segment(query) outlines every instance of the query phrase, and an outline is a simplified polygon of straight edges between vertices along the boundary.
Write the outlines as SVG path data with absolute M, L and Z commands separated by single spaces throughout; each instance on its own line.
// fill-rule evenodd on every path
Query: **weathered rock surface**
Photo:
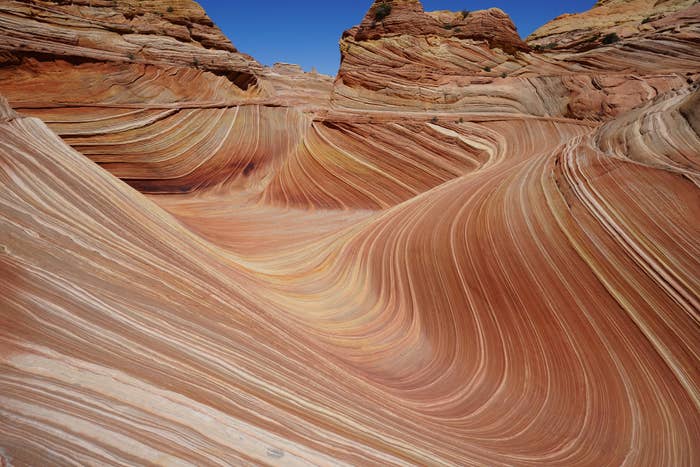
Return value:
M 598 132 L 595 142 L 601 151 L 619 158 L 629 159 L 644 165 L 665 170 L 687 178 L 700 187 L 700 110 L 700 86 L 696 84 L 690 88 L 664 95 L 604 125 Z
M 434 36 L 446 38 L 452 37 L 485 41 L 492 47 L 499 47 L 507 51 L 528 50 L 528 46 L 520 38 L 512 21 L 502 10 L 495 8 L 488 10 L 472 12 L 459 12 L 441 11 L 425 13 L 419 0 L 376 0 L 359 26 L 343 33 L 343 39 L 351 38 L 356 42 L 380 39 L 404 35 L 419 36 Z M 377 11 L 388 4 L 391 8 L 389 15 L 378 20 Z
M 194 1 L 162 2 L 97 1 L 60 2 L 38 0 L 30 2 L 9 1 L 0 3 L 0 93 L 21 113 L 40 117 L 68 142 L 117 176 L 145 192 L 186 192 L 224 182 L 251 185 L 265 175 L 276 155 L 274 149 L 282 141 L 296 141 L 301 130 L 293 132 L 301 112 L 327 107 L 332 83 L 331 77 L 287 67 L 265 69 L 250 57 L 237 51 Z M 252 123 L 260 126 L 261 136 L 253 148 L 241 144 L 240 133 Z M 286 113 L 271 111 L 269 106 L 298 106 Z M 256 103 L 263 107 L 238 107 Z
M 62 60 L 71 64 L 90 63 L 109 63 L 118 72 L 127 64 L 155 65 L 161 67 L 193 67 L 225 76 L 238 88 L 247 89 L 256 84 L 256 76 L 263 69 L 254 59 L 238 52 L 206 15 L 196 2 L 190 0 L 162 1 L 154 0 L 140 1 L 80 0 L 76 1 L 40 0 L 23 1 L 7 0 L 0 3 L 0 66 L 21 68 L 27 59 L 50 61 Z
M 606 41 L 607 26 L 591 20 L 585 34 L 561 42 L 561 50 L 542 46 L 546 41 L 539 36 L 531 42 L 539 51 L 533 51 L 519 39 L 510 19 L 502 11 L 494 9 L 467 13 L 434 12 L 425 14 L 417 1 L 403 1 L 395 3 L 377 1 L 359 26 L 346 32 L 341 42 L 342 61 L 332 99 L 336 106 L 361 109 L 378 109 L 390 107 L 419 110 L 524 113 L 600 120 L 622 113 L 659 94 L 686 86 L 698 77 L 700 5 L 692 5 L 688 2 L 666 2 L 645 12 L 656 11 L 659 19 L 617 42 Z M 390 13 L 380 22 L 373 19 L 379 5 L 393 5 Z M 562 18 L 541 29 L 557 31 L 578 23 L 574 19 L 561 26 Z M 605 12 L 616 4 L 621 2 L 612 2 L 605 7 Z
M 227 46 L 193 3 L 67 3 L 43 4 L 46 28 L 36 27 L 15 1 L 0 4 L 3 19 L 14 23 L 12 31 L 1 30 L 4 64 L 0 72 L 0 134 L 0 465 L 211 465 L 562 465 L 696 466 L 700 461 L 700 326 L 700 127 L 698 78 L 696 7 L 678 10 L 616 43 L 528 52 L 522 42 L 510 51 L 475 35 L 496 18 L 501 37 L 516 41 L 499 12 L 425 13 L 417 1 L 397 0 L 375 38 L 343 37 L 343 66 L 336 81 L 285 63 L 264 69 Z M 163 59 L 72 59 L 82 49 L 69 41 L 42 42 L 42 30 L 107 38 L 97 16 L 121 24 L 128 8 L 167 11 L 191 12 L 152 23 L 149 44 L 185 44 Z M 178 52 L 210 49 L 213 69 L 181 62 Z M 197 23 L 208 32 L 177 38 L 172 25 Z M 256 78 L 246 89 L 230 79 L 244 72 Z M 433 26 L 472 19 L 468 31 Z M 48 53 L 25 49 L 43 43 Z
M 692 11 L 698 8 L 696 0 L 599 0 L 591 10 L 578 14 L 565 14 L 546 24 L 531 34 L 527 39 L 532 46 L 547 46 L 553 48 L 565 48 L 588 49 L 601 44 L 606 35 L 614 33 L 621 38 L 631 37 L 636 38 L 647 33 L 665 29 L 669 32 L 686 24 L 675 15 L 681 11 L 693 23 L 697 24 L 698 11 Z
M 449 106 L 453 108 L 464 96 L 460 88 L 492 82 L 502 74 L 510 72 L 524 66 L 519 59 L 520 52 L 529 50 L 528 46 L 520 39 L 510 18 L 500 10 L 496 9 L 466 13 L 440 12 L 425 13 L 418 0 L 399 0 L 388 2 L 377 0 L 369 11 L 360 25 L 345 32 L 341 41 L 341 65 L 336 82 L 334 101 L 337 105 L 353 107 L 411 106 L 419 108 Z M 380 21 L 375 19 L 378 9 L 391 4 L 390 14 Z
M 288 105 L 294 105 L 298 107 L 316 110 L 328 108 L 334 78 L 321 74 L 314 70 L 306 72 L 298 65 L 278 63 L 270 67 L 266 67 L 263 74 L 265 81 L 272 89 L 276 99 Z

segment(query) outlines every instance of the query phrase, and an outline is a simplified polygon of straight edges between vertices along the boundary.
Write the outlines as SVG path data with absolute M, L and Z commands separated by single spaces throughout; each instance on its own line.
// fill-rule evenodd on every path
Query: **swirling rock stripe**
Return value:
M 18 117 L 0 98 L 0 464 L 35 465 L 107 464 L 230 465 L 696 465 L 700 464 L 700 282 L 698 138 L 698 6 L 675 0 L 657 6 L 675 12 L 627 30 L 629 21 L 613 26 L 623 39 L 608 45 L 587 36 L 604 30 L 549 28 L 563 43 L 541 53 L 507 51 L 439 25 L 459 14 L 423 14 L 418 0 L 396 2 L 422 18 L 411 35 L 389 23 L 383 38 L 344 37 L 342 65 L 329 109 L 325 95 L 331 83 L 283 67 L 266 71 L 223 39 L 195 3 L 177 0 L 177 11 L 155 18 L 161 2 L 80 3 L 6 2 L 0 8 L 0 91 L 22 112 L 42 119 Z M 640 14 L 658 7 L 644 0 Z
M 274 204 L 302 207 L 314 206 L 329 209 L 355 208 L 364 209 L 382 209 L 400 203 L 447 181 L 480 168 L 494 155 L 498 136 L 492 133 L 481 134 L 470 125 L 452 116 L 443 126 L 427 121 L 393 117 L 395 121 L 380 121 L 373 123 L 360 123 L 338 120 L 315 122 L 297 151 L 291 154 L 289 159 L 274 177 L 265 191 L 264 200 Z
M 75 65 L 59 59 L 54 61 L 40 61 L 30 58 L 25 60 L 18 66 L 8 66 L 0 68 L 0 91 L 16 109 L 98 106 L 124 106 L 136 108 L 160 104 L 173 106 L 200 107 L 235 105 L 244 97 L 250 98 L 256 94 L 253 89 L 243 92 L 225 78 L 190 67 L 164 67 L 142 64 L 87 63 Z
M 3 110 L 0 145 L 0 272 L 6 292 L 0 296 L 0 365 L 2 445 L 16 463 L 192 463 L 548 465 L 695 465 L 699 459 L 698 320 L 697 187 L 686 177 L 602 152 L 598 144 L 606 139 L 582 122 L 525 118 L 410 120 L 410 113 L 372 125 L 338 119 L 299 122 L 299 141 L 271 173 L 275 179 L 246 209 L 269 202 L 273 205 L 229 222 L 248 227 L 249 237 L 197 236 L 197 210 L 220 209 L 227 182 L 162 204 L 190 215 L 183 223 L 66 145 L 37 119 L 18 118 Z M 88 148 L 98 139 L 100 144 L 145 147 L 133 122 L 149 127 L 171 118 L 178 128 L 227 117 L 237 134 L 252 135 L 267 111 L 269 120 L 288 125 L 286 109 L 240 108 L 180 110 L 154 122 L 152 108 L 125 119 L 123 107 L 63 128 Z M 307 212 L 328 207 L 365 210 L 353 223 L 330 219 L 321 239 L 304 221 Z M 289 245 L 273 241 L 259 252 L 240 246 L 277 227 L 297 236 Z M 247 136 L 240 154 L 256 155 L 259 139 Z M 272 187 L 295 196 L 266 200 Z M 673 119 L 682 104 L 661 107 Z M 104 119 L 106 131 L 94 133 L 95 118 Z M 186 112 L 203 113 L 203 118 L 185 119 Z M 286 212 L 302 217 L 285 223 Z
M 316 243 L 274 259 L 235 259 L 184 230 L 175 220 L 61 144 L 36 121 L 22 119 L 3 125 L 3 232 L 3 274 L 10 293 L 3 296 L 3 399 L 5 444 L 18 461 L 134 463 L 143 461 L 332 463 L 335 458 L 357 463 L 430 463 L 552 465 L 615 463 L 692 465 L 698 458 L 693 444 L 698 434 L 696 372 L 697 322 L 651 273 L 641 272 L 628 248 L 606 224 L 609 213 L 588 210 L 588 198 L 557 182 L 576 186 L 601 180 L 584 174 L 566 178 L 563 158 L 582 143 L 589 128 L 552 122 L 486 122 L 477 134 L 498 133 L 504 141 L 491 162 Z M 671 240 L 647 229 L 634 235 L 653 235 L 655 243 L 683 258 L 665 284 L 688 282 L 698 264 Z M 689 195 L 664 173 L 625 162 L 643 193 L 655 186 L 670 187 L 675 197 Z M 667 222 L 682 230 L 693 213 L 682 212 Z M 601 237 L 582 248 L 575 237 L 594 232 Z M 595 196 L 620 196 L 620 190 L 598 185 Z M 638 201 L 630 212 L 650 210 L 651 195 Z M 632 282 L 640 288 L 611 283 L 609 277 Z M 576 167 L 601 163 L 575 159 Z M 605 251 L 584 251 L 605 244 Z M 41 210 L 41 221 L 28 212 Z M 684 292 L 693 297 L 692 281 Z M 31 439 L 47 439 L 40 447 Z M 574 141 L 559 150 L 560 141 Z
M 319 350 L 300 332 L 294 336 L 276 323 L 275 310 L 247 293 L 257 289 L 244 272 L 219 251 L 202 243 L 156 206 L 67 147 L 37 120 L 21 119 L 2 125 L 2 276 L 5 289 L 0 304 L 2 352 L 2 441 L 14 461 L 21 464 L 86 462 L 123 464 L 149 462 L 208 463 L 270 462 L 331 464 L 338 457 L 354 463 L 401 463 L 393 454 L 403 442 L 395 435 L 384 435 L 369 408 L 359 408 L 374 427 L 358 419 L 359 396 L 381 399 L 358 389 L 368 385 L 337 366 L 332 355 L 308 361 Z M 361 447 L 362 439 L 375 439 L 383 448 Z M 341 423 L 331 415 L 341 409 L 349 418 Z M 407 447 L 415 455 L 427 459 L 426 450 Z M 315 423 L 305 416 L 309 409 L 321 416 Z M 287 392 L 288 382 L 297 387 L 297 396 Z M 358 386 L 342 389 L 350 377 Z M 308 386 L 325 368 L 330 372 Z M 337 394 L 350 395 L 345 401 L 336 398 Z M 199 421 L 182 419 L 194 415 Z M 51 264 L 61 264 L 59 272 Z
M 677 173 L 694 181 L 696 185 L 700 184 L 697 175 L 700 170 L 699 131 L 697 110 L 700 106 L 700 93 L 697 85 L 692 88 L 667 95 L 662 99 L 657 99 L 650 105 L 644 106 L 606 124 L 597 134 L 595 145 L 602 151 L 623 159 L 630 159 L 642 164 Z
M 176 109 L 156 108 L 136 109 L 112 107 L 33 109 L 26 112 L 41 118 L 69 144 L 117 176 L 143 192 L 154 193 L 170 193 L 187 192 L 215 185 L 254 187 L 273 169 L 281 164 L 285 157 L 296 145 L 304 129 L 305 118 L 295 109 L 281 109 L 253 105 L 238 107 Z
M 504 451 L 502 439 L 508 439 L 508 454 L 476 461 L 490 463 L 585 465 L 595 463 L 655 465 L 660 463 L 691 465 L 698 460 L 692 443 L 700 428 L 698 413 L 698 307 L 697 214 L 698 192 L 689 182 L 664 172 L 618 160 L 591 149 L 584 128 L 565 133 L 561 125 L 540 125 L 525 129 L 514 124 L 493 123 L 499 134 L 522 141 L 522 134 L 533 134 L 532 142 L 517 148 L 522 158 L 504 156 L 499 163 L 444 184 L 361 224 L 334 245 L 339 251 L 317 259 L 319 247 L 293 259 L 307 261 L 312 275 L 302 281 L 308 302 L 288 306 L 336 350 L 348 364 L 419 413 L 441 421 L 455 438 L 472 441 L 480 448 Z M 264 266 L 280 272 L 294 264 L 279 259 Z M 479 456 L 466 445 L 462 446 L 470 456 Z M 435 449 L 448 448 L 433 439 Z M 534 433 L 550 433 L 546 440 Z

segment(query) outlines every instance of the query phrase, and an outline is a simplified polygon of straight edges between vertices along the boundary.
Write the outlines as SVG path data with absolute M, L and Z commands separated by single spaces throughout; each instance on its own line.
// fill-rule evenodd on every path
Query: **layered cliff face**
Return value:
M 468 12 L 458 12 L 442 11 L 425 13 L 419 0 L 376 0 L 359 26 L 343 33 L 343 38 L 351 38 L 357 41 L 375 40 L 405 35 L 418 36 L 435 36 L 445 38 L 450 37 L 486 41 L 493 47 L 499 47 L 507 51 L 527 50 L 528 46 L 520 38 L 512 21 L 502 10 L 495 8 L 486 11 Z
M 418 0 L 377 1 L 360 25 L 342 36 L 343 65 L 336 80 L 283 63 L 266 69 L 234 49 L 194 2 L 95 2 L 6 2 L 0 5 L 2 64 L 0 76 L 0 126 L 0 465 L 127 464 L 247 465 L 697 465 L 700 461 L 700 326 L 700 133 L 697 7 L 666 1 L 667 13 L 614 43 L 570 44 L 539 50 L 521 41 L 503 11 L 425 13 Z M 120 54 L 135 37 L 151 51 L 127 60 Z M 187 62 L 195 51 L 208 57 L 208 64 Z M 41 11 L 41 20 L 22 13 L 26 9 Z
M 424 12 L 419 0 L 386 1 L 376 0 L 360 25 L 345 32 L 341 40 L 341 64 L 334 92 L 334 103 L 339 106 L 356 107 L 381 107 L 392 106 L 424 108 L 438 108 L 448 106 L 452 109 L 469 108 L 467 86 L 476 86 L 471 90 L 480 95 L 488 92 L 506 108 L 516 104 L 509 103 L 507 85 L 498 85 L 485 89 L 483 84 L 491 84 L 502 75 L 511 73 L 525 64 L 521 53 L 530 49 L 520 38 L 510 18 L 499 9 L 473 12 Z
M 697 23 L 697 11 L 690 10 L 697 2 L 693 0 L 601 0 L 589 11 L 578 14 L 565 14 L 546 24 L 528 36 L 528 42 L 533 45 L 545 46 L 549 48 L 566 48 L 589 49 L 602 43 L 606 35 L 614 33 L 621 38 L 631 37 L 635 38 L 660 29 L 670 32 L 677 28 L 687 27 L 689 18 L 691 23 Z M 676 14 L 685 10 L 687 21 L 679 20 Z
M 531 45 L 549 58 L 555 58 L 577 74 L 567 87 L 570 92 L 569 115 L 576 117 L 595 118 L 596 110 L 601 118 L 618 115 L 668 91 L 681 89 L 698 80 L 698 52 L 700 5 L 691 1 L 611 1 L 598 3 L 590 12 L 577 15 L 565 15 L 540 28 L 528 38 Z
M 526 113 L 541 116 L 561 116 L 599 120 L 618 115 L 659 94 L 681 88 L 698 78 L 697 62 L 700 58 L 698 49 L 700 6 L 689 2 L 647 2 L 630 18 L 624 14 L 635 6 L 622 2 L 609 2 L 582 15 L 580 24 L 578 16 L 557 19 L 531 36 L 529 45 L 521 42 L 510 19 L 498 9 L 459 13 L 442 12 L 424 13 L 417 2 L 386 2 L 377 0 L 360 25 L 346 32 L 341 41 L 342 60 L 333 98 L 338 107 L 376 109 L 392 107 L 470 112 Z M 387 16 L 377 21 L 377 10 L 388 5 Z M 639 14 L 652 15 L 648 23 L 634 22 Z M 628 38 L 608 35 L 623 28 Z M 622 27 L 635 23 L 634 32 Z
M 9 0 L 0 5 L 0 62 L 4 67 L 22 67 L 24 63 L 65 61 L 69 64 L 92 63 L 110 64 L 115 72 L 123 72 L 125 65 L 196 68 L 225 76 L 238 88 L 243 90 L 255 85 L 255 76 L 262 69 L 253 58 L 238 52 L 195 2 L 188 0 L 166 1 L 93 0 L 77 1 Z M 107 67 L 102 73 L 109 72 Z

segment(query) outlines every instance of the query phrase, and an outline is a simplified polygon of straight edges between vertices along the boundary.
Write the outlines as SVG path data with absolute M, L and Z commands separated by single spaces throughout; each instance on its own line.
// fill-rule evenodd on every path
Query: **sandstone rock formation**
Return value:
M 334 97 L 336 104 L 357 107 L 374 106 L 449 106 L 454 109 L 463 97 L 461 90 L 471 85 L 480 86 L 492 83 L 494 78 L 523 66 L 518 60 L 520 52 L 529 50 L 528 46 L 520 39 L 510 18 L 499 9 L 466 13 L 440 12 L 425 13 L 419 0 L 402 0 L 388 1 L 376 0 L 360 25 L 345 32 L 341 41 L 341 63 Z M 391 4 L 390 13 L 380 21 L 376 20 L 377 9 Z
M 327 106 L 332 80 L 319 74 L 296 72 L 280 74 L 276 69 L 265 69 L 250 57 L 238 51 L 193 1 L 162 2 L 96 1 L 74 2 L 42 1 L 22 2 L 13 0 L 0 4 L 0 91 L 19 112 L 40 117 L 67 141 L 117 176 L 145 192 L 185 192 L 226 181 L 248 185 L 265 176 L 275 152 L 262 141 L 258 147 L 249 148 L 241 144 L 239 131 L 253 120 L 260 120 L 262 137 L 274 145 L 278 141 L 295 141 L 296 135 L 288 130 L 300 114 L 296 108 L 285 115 L 265 108 L 237 107 L 242 104 L 297 105 L 297 109 L 313 109 Z
M 262 67 L 249 56 L 239 53 L 196 3 L 189 0 L 160 1 L 156 0 L 137 1 L 129 0 L 79 0 L 75 1 L 47 0 L 5 0 L 0 5 L 0 65 L 19 64 L 26 60 L 53 61 L 62 60 L 72 63 L 108 62 L 118 71 L 127 63 L 198 68 L 225 76 L 239 88 L 246 89 L 255 84 L 255 75 Z
M 614 33 L 621 38 L 631 37 L 636 38 L 643 34 L 661 29 L 669 32 L 696 22 L 697 14 L 697 1 L 691 0 L 599 0 L 591 10 L 578 14 L 565 14 L 536 30 L 527 38 L 530 44 L 555 48 L 565 48 L 588 49 L 601 44 L 606 35 Z M 687 17 L 685 22 L 676 16 L 680 12 Z
M 356 42 L 406 35 L 417 36 L 434 36 L 446 38 L 451 37 L 487 41 L 491 47 L 498 47 L 508 51 L 527 50 L 528 46 L 520 38 L 512 21 L 502 10 L 495 8 L 486 11 L 466 12 L 458 12 L 442 11 L 425 13 L 419 0 L 376 0 L 360 25 L 344 33 L 343 38 L 351 37 Z M 387 5 L 391 7 L 387 16 L 379 19 L 378 11 Z
M 390 15 L 372 25 L 379 3 L 341 39 L 343 62 L 336 80 L 283 63 L 267 69 L 233 48 L 194 2 L 36 2 L 0 2 L 0 55 L 0 170 L 0 465 L 130 464 L 199 465 L 578 465 L 693 466 L 700 462 L 700 325 L 700 134 L 697 6 L 667 0 L 649 8 L 666 13 L 613 43 L 579 46 L 569 18 L 555 20 L 526 45 L 502 11 L 425 13 L 417 0 L 394 0 Z M 602 8 L 622 8 L 623 2 L 609 1 L 593 9 L 584 35 L 609 34 Z M 121 54 L 136 42 L 154 50 L 130 61 Z M 556 36 L 563 46 L 533 50 Z M 197 53 L 207 64 L 187 61 Z
M 293 104 L 300 108 L 324 109 L 328 107 L 330 95 L 333 85 L 333 77 L 321 74 L 314 70 L 307 72 L 297 65 L 282 63 L 277 63 L 264 70 L 264 79 L 272 88 L 275 96 L 287 105 Z
M 534 51 L 520 41 L 509 18 L 498 9 L 465 13 L 424 12 L 415 1 L 385 2 L 378 0 L 360 25 L 346 32 L 341 42 L 342 61 L 333 97 L 335 105 L 349 108 L 378 109 L 390 107 L 419 110 L 524 113 L 541 116 L 561 116 L 599 120 L 620 114 L 659 94 L 683 87 L 699 77 L 697 64 L 700 54 L 697 44 L 700 34 L 697 27 L 700 5 L 689 5 L 694 2 L 665 2 L 653 8 L 644 2 L 646 14 L 668 12 L 665 18 L 645 25 L 627 39 L 607 44 L 606 35 L 612 33 L 608 22 L 585 22 L 586 15 L 605 18 L 610 9 L 620 10 L 620 2 L 612 2 L 583 15 L 585 32 L 575 29 L 579 16 L 559 19 L 539 31 L 574 29 L 573 36 L 538 31 L 531 38 Z M 378 5 L 393 5 L 390 13 L 381 23 L 372 19 Z

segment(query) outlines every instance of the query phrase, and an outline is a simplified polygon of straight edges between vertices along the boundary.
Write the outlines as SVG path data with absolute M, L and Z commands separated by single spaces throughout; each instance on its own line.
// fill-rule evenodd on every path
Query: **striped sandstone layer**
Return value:
M 246 89 L 254 85 L 261 66 L 249 56 L 240 53 L 212 22 L 198 4 L 189 0 L 162 1 L 158 0 L 135 1 L 131 0 L 79 0 L 75 1 L 43 0 L 22 1 L 6 0 L 0 4 L 0 62 L 5 66 L 20 65 L 26 61 L 67 61 L 71 63 L 107 63 L 112 65 L 115 72 L 124 72 L 125 66 L 132 63 L 154 65 L 162 67 L 192 67 L 223 75 L 240 88 Z
M 684 26 L 683 18 L 692 22 L 697 13 L 692 10 L 697 2 L 693 0 L 599 0 L 591 10 L 578 14 L 564 14 L 533 32 L 527 39 L 530 44 L 544 46 L 551 45 L 555 48 L 565 48 L 590 49 L 594 45 L 600 45 L 605 35 L 616 32 L 620 38 L 641 36 L 662 29 L 679 29 Z M 681 31 L 677 30 L 671 34 L 676 34 Z
M 618 115 L 657 95 L 687 86 L 687 81 L 698 79 L 700 6 L 687 1 L 673 3 L 674 7 L 665 18 L 661 12 L 669 9 L 657 8 L 657 21 L 644 25 L 615 43 L 603 43 L 607 28 L 595 29 L 593 24 L 578 40 L 586 46 L 566 48 L 568 42 L 553 36 L 546 41 L 535 35 L 529 45 L 521 42 L 510 19 L 498 9 L 467 13 L 423 12 L 414 1 L 389 1 L 377 0 L 361 25 L 346 32 L 341 41 L 341 64 L 332 101 L 339 107 L 373 110 L 392 108 L 419 111 L 524 113 L 541 116 L 561 116 L 602 120 Z M 372 20 L 377 8 L 384 3 L 393 5 L 390 15 L 381 22 Z M 542 28 L 556 29 L 562 19 Z M 579 23 L 576 15 L 568 24 L 572 28 Z
M 453 67 L 435 87 L 428 77 L 384 70 L 376 74 L 346 56 L 333 92 L 327 78 L 289 66 L 239 68 L 256 78 L 246 90 L 227 73 L 183 63 L 76 61 L 27 52 L 0 71 L 0 122 L 0 463 L 13 465 L 136 464 L 185 465 L 697 465 L 700 460 L 700 279 L 700 89 L 687 81 L 700 72 L 692 59 L 697 20 L 677 20 L 681 36 L 630 36 L 613 45 L 532 53 L 504 27 L 501 34 L 519 48 L 506 52 L 470 30 L 420 33 L 432 21 L 502 18 L 494 13 L 424 13 L 418 2 L 397 0 L 379 39 L 357 40 L 370 56 L 391 41 L 439 42 L 445 53 L 438 62 L 431 47 L 413 49 L 415 62 Z M 511 77 L 477 83 L 468 68 L 475 53 L 525 62 Z M 463 97 L 447 104 L 410 96 L 404 86 L 424 92 L 458 88 Z M 154 11 L 199 11 L 194 3 L 153 3 Z M 156 45 L 169 36 L 164 22 L 152 39 Z M 95 2 L 63 4 L 61 8 L 97 8 Z M 416 30 L 395 36 L 396 23 Z M 342 80 L 347 70 L 358 79 L 351 86 Z M 194 39 L 192 47 L 221 49 Z M 364 101 L 343 99 L 350 90 Z M 695 9 L 677 11 L 689 19 Z

